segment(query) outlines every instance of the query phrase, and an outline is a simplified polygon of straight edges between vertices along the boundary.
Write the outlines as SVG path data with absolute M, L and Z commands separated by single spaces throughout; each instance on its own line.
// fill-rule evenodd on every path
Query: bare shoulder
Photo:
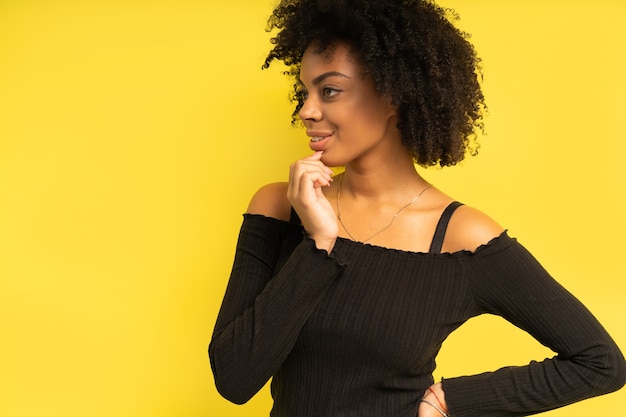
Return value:
M 484 213 L 472 207 L 463 205 L 458 208 L 454 213 L 449 223 L 445 238 L 443 250 L 447 252 L 453 252 L 463 250 L 475 251 L 480 246 L 487 243 L 502 234 L 505 229 L 493 219 Z
M 262 187 L 255 193 L 250 202 L 247 209 L 247 213 L 252 214 L 258 214 L 286 221 L 290 220 L 291 210 L 291 206 L 287 198 L 287 191 L 288 183 L 283 182 L 268 184 Z

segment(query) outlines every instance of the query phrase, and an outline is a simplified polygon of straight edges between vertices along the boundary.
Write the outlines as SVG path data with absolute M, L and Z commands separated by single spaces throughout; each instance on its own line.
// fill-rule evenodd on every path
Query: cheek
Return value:
M 387 112 L 384 106 L 368 106 L 368 108 L 364 109 L 361 118 L 363 126 L 368 130 L 373 133 L 380 134 L 387 130 L 389 121 L 391 114 Z
M 360 112 L 364 118 L 373 123 L 375 122 L 379 123 L 384 122 L 389 119 L 393 112 L 388 100 L 373 92 L 369 92 L 361 95 L 358 101 L 360 105 Z
M 392 112 L 388 108 L 387 102 L 382 103 L 378 96 L 363 96 L 357 98 L 350 103 L 342 106 L 338 106 L 327 114 L 328 121 L 338 129 L 338 135 L 345 138 L 350 137 L 357 137 L 363 139 L 369 137 L 380 137 L 386 132 Z

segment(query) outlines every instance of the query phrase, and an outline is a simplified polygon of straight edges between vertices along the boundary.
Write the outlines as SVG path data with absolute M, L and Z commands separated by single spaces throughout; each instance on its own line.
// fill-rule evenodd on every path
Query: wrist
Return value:
M 324 250 L 330 254 L 332 251 L 334 247 L 336 240 L 336 238 L 324 238 L 312 236 L 310 236 L 311 238 L 315 243 L 317 249 Z
M 443 410 L 436 402 L 433 395 L 432 397 L 434 398 L 429 399 L 424 398 L 420 399 L 421 403 L 425 404 L 429 407 L 434 411 L 441 415 L 441 417 L 451 417 L 449 413 Z M 428 413 L 429 417 L 433 413 Z M 420 411 L 419 415 L 421 416 L 422 412 Z
M 445 399 L 445 393 L 443 390 L 441 383 L 437 383 L 432 385 L 427 389 L 423 398 L 427 400 L 436 404 L 437 408 L 444 412 L 442 414 L 447 415 L 448 413 L 448 408 L 447 403 Z

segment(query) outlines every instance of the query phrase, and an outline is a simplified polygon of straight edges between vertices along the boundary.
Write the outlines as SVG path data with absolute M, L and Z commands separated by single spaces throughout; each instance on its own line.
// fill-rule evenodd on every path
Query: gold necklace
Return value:
M 428 186 L 424 188 L 421 192 L 405 205 L 400 208 L 393 216 L 390 222 L 384 227 L 366 239 L 359 243 L 365 243 L 378 235 L 387 229 L 392 225 L 399 214 L 406 208 L 418 200 L 421 195 L 433 185 L 429 184 Z M 344 173 L 340 179 L 338 191 L 337 196 L 336 206 L 337 210 L 337 216 L 340 223 L 344 229 L 351 240 L 358 242 L 349 231 L 345 225 L 342 219 L 340 207 L 340 199 L 343 181 Z

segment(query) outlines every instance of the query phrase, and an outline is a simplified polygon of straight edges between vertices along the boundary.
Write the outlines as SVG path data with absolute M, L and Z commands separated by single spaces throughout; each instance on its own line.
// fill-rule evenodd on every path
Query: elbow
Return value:
M 626 383 L 626 361 L 619 351 L 618 351 L 614 359 L 612 369 L 609 380 L 606 386 L 607 393 L 616 391 L 622 388 Z
M 607 394 L 621 389 L 626 383 L 626 361 L 619 349 L 616 346 L 610 350 L 604 358 L 603 366 L 597 368 L 597 377 L 594 381 L 594 387 L 597 391 L 598 395 Z
M 250 400 L 255 394 L 256 390 L 253 391 L 245 389 L 245 378 L 241 378 L 238 372 L 231 367 L 227 366 L 220 361 L 212 343 L 209 347 L 209 354 L 210 362 L 214 378 L 215 386 L 220 395 L 232 403 L 240 405 L 244 404 Z
M 237 387 L 219 380 L 216 377 L 215 381 L 215 385 L 217 390 L 222 397 L 235 404 L 240 405 L 244 404 L 250 400 L 254 394 L 248 395 L 244 393 Z
M 240 405 L 244 404 L 250 400 L 254 395 L 256 393 L 249 393 L 242 390 L 241 386 L 237 384 L 232 382 L 229 378 L 219 378 L 214 370 L 215 381 L 215 385 L 218 392 L 222 397 L 231 402 L 235 404 Z

